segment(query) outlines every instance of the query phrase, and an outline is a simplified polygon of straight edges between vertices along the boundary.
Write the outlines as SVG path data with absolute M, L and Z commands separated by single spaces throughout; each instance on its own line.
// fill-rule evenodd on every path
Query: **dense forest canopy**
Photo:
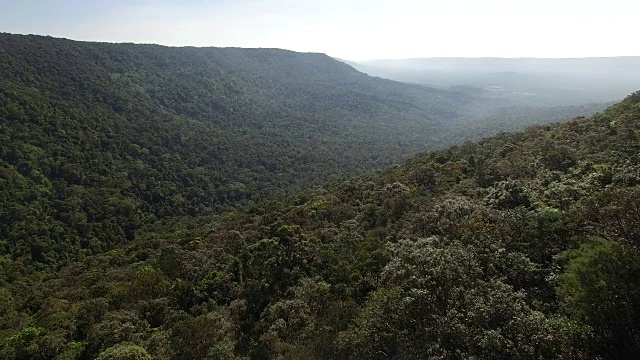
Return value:
M 633 358 L 640 350 L 640 91 L 598 114 L 552 125 L 543 124 L 473 142 L 463 140 L 555 120 L 600 107 L 522 107 L 494 101 L 475 88 L 441 90 L 369 77 L 327 56 L 265 49 L 171 48 L 152 45 L 84 43 L 46 37 L 0 34 L 0 359 L 418 359 L 554 359 Z M 390 167 L 349 178 L 431 148 L 435 149 Z
M 173 48 L 154 45 L 87 43 L 47 37 L 0 34 L 0 226 L 0 248 L 3 253 L 51 264 L 73 257 L 82 249 L 96 254 L 133 239 L 139 227 L 174 216 L 208 215 L 248 201 L 277 196 L 400 161 L 420 151 L 541 121 L 558 120 L 598 109 L 599 105 L 557 109 L 556 117 L 511 122 L 508 112 L 494 121 L 475 121 L 480 108 L 490 108 L 484 99 L 463 91 L 446 91 L 369 77 L 327 56 L 272 49 Z
M 580 118 L 561 125 L 533 127 L 522 133 L 504 134 L 485 140 L 421 155 L 398 166 L 285 199 L 208 217 L 180 217 L 145 228 L 134 242 L 107 253 L 83 257 L 57 269 L 6 256 L 2 257 L 0 324 L 1 354 L 8 359 L 114 359 L 355 358 L 431 358 L 528 359 L 633 358 L 640 346 L 640 262 L 638 225 L 640 221 L 640 92 L 591 119 Z
M 45 37 L 5 35 L 0 36 L 0 111 L 3 209 L 0 213 L 0 237 L 4 251 L 18 256 L 32 253 L 35 260 L 47 262 L 73 254 L 76 247 L 100 252 L 134 236 L 135 229 L 147 223 L 172 216 L 213 213 L 242 201 L 275 195 L 395 162 L 421 149 L 450 141 L 444 135 L 447 120 L 455 116 L 455 105 L 472 101 L 463 95 L 371 78 L 321 54 L 302 54 L 279 50 L 169 48 L 151 45 L 83 43 Z M 418 135 L 433 134 L 432 140 Z

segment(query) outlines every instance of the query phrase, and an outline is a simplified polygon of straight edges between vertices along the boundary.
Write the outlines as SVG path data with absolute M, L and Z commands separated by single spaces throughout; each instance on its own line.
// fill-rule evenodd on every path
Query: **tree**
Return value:
M 150 360 L 152 359 L 145 349 L 139 346 L 129 343 L 121 343 L 105 350 L 99 354 L 96 360 Z
M 561 317 L 548 317 L 532 308 L 526 301 L 525 294 L 504 283 L 496 276 L 489 276 L 486 267 L 492 266 L 479 259 L 472 247 L 453 242 L 447 242 L 433 237 L 416 241 L 402 241 L 392 247 L 395 256 L 383 272 L 384 286 L 374 294 L 357 319 L 353 327 L 341 335 L 341 344 L 346 357 L 353 358 L 385 359 L 389 358 L 410 359 L 418 355 L 427 358 L 478 358 L 511 359 L 548 358 L 555 357 L 571 359 L 585 355 L 578 345 L 586 336 L 586 329 Z
M 590 239 L 575 249 L 568 250 L 560 255 L 559 259 L 566 264 L 563 271 L 558 277 L 557 291 L 562 300 L 563 308 L 572 318 L 590 325 L 594 332 L 596 341 L 595 351 L 608 358 L 624 358 L 633 353 L 640 354 L 640 255 L 617 243 L 596 237 Z

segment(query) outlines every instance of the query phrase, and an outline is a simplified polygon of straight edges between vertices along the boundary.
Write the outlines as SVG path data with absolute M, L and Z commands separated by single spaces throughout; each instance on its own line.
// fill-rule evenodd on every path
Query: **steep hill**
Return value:
M 282 194 L 399 161 L 419 151 L 452 142 L 447 121 L 460 116 L 458 112 L 474 100 L 467 95 L 372 78 L 322 54 L 306 54 L 270 49 L 171 48 L 153 45 L 87 43 L 47 37 L 0 34 L 0 172 L 0 249 L 15 256 L 29 255 L 37 261 L 48 262 L 74 254 L 77 248 L 102 251 L 135 236 L 135 230 L 144 224 L 172 216 L 209 214 L 245 201 Z
M 421 155 L 394 167 L 295 196 L 204 218 L 177 218 L 145 228 L 133 243 L 108 253 L 85 257 L 56 271 L 36 264 L 2 257 L 0 354 L 6 359 L 60 359 L 109 358 L 199 359 L 274 358 L 400 359 L 427 358 L 452 359 L 557 359 L 634 358 L 640 349 L 640 140 L 640 92 L 590 119 L 580 118 L 563 124 L 534 126 L 521 133 L 503 134 L 484 140 Z
M 474 114 L 485 108 L 484 99 L 466 91 L 446 91 L 370 77 L 322 54 L 305 54 L 275 49 L 175 48 L 152 45 L 89 43 L 47 37 L 0 34 L 0 253 L 51 264 L 75 256 L 81 248 L 95 254 L 132 239 L 141 226 L 174 216 L 209 214 L 258 199 L 278 196 L 397 162 L 419 152 L 514 127 L 508 116 L 495 121 L 474 122 Z M 572 110 L 562 116 L 580 113 Z

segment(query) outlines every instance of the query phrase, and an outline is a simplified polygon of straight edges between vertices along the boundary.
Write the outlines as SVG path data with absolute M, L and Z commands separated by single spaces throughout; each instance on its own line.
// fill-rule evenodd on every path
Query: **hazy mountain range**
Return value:
M 487 90 L 496 96 L 505 97 L 524 103 L 533 104 L 562 105 L 598 102 L 615 101 L 634 91 L 640 83 L 640 57 L 603 57 L 601 58 L 578 58 L 558 59 L 536 58 L 427 58 L 388 60 L 377 60 L 361 62 L 347 62 L 353 67 L 370 75 L 406 82 L 417 83 L 444 88 L 459 85 L 467 85 Z

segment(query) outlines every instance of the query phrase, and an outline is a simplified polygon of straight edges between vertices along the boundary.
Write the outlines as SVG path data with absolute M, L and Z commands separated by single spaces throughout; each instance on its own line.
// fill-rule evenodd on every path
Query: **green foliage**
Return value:
M 477 254 L 476 249 L 458 243 L 442 241 L 435 238 L 402 241 L 393 246 L 394 257 L 383 272 L 384 284 L 373 296 L 355 322 L 355 326 L 343 335 L 342 346 L 351 358 L 412 358 L 417 354 L 430 358 L 548 358 L 553 357 L 574 358 L 582 353 L 571 342 L 586 337 L 584 331 L 564 319 L 549 319 L 543 314 L 534 310 L 527 304 L 525 295 L 502 282 L 499 275 L 484 267 L 488 262 Z M 502 253 L 493 255 L 496 259 L 508 254 Z
M 473 100 L 458 94 L 372 78 L 324 55 L 268 50 L 170 48 L 157 46 L 85 43 L 44 37 L 1 34 L 0 53 L 4 60 L 0 72 L 0 134 L 3 146 L 0 155 L 0 248 L 3 253 L 27 257 L 42 263 L 62 263 L 77 256 L 80 248 L 92 253 L 104 252 L 132 240 L 143 225 L 174 216 L 211 214 L 235 205 L 316 185 L 329 179 L 353 175 L 400 160 L 421 150 L 448 142 L 445 136 L 424 141 L 442 121 L 458 116 L 454 108 Z
M 131 241 L 143 226 L 172 217 L 211 214 L 268 197 L 276 197 L 403 160 L 418 152 L 497 132 L 507 121 L 494 120 L 471 131 L 468 125 L 487 100 L 465 92 L 439 90 L 370 77 L 326 55 L 297 53 L 268 49 L 173 48 L 149 45 L 86 43 L 46 37 L 0 34 L 0 143 L 0 253 L 23 257 L 47 264 L 63 264 L 84 255 L 107 251 Z M 426 186 L 432 186 L 431 174 L 419 175 Z M 396 217 L 403 206 L 399 203 L 389 214 Z M 570 110 L 562 117 L 544 118 L 548 121 L 569 118 Z M 570 164 L 559 158 L 559 166 Z
M 30 360 L 49 359 L 56 355 L 59 346 L 64 345 L 64 340 L 52 334 L 48 334 L 46 330 L 40 327 L 26 327 L 15 334 L 4 339 L 0 344 L 0 354 L 4 359 L 17 360 Z
M 623 242 L 630 247 L 640 251 L 640 210 L 637 206 L 640 201 L 640 186 L 635 186 L 628 188 L 624 188 L 608 189 L 586 200 L 582 204 L 581 213 L 590 226 L 600 235 L 610 239 L 615 239 Z
M 144 348 L 135 345 L 133 344 L 123 343 L 109 348 L 99 354 L 96 360 L 152 360 L 151 356 L 148 354 Z
M 233 332 L 233 324 L 218 313 L 214 312 L 207 315 L 179 322 L 173 327 L 170 340 L 174 358 L 179 359 L 234 359 L 235 357 L 233 353 L 234 345 L 232 336 Z
M 640 350 L 640 255 L 636 252 L 629 252 L 621 244 L 599 238 L 592 238 L 576 249 L 568 250 L 560 255 L 561 259 L 567 262 L 566 269 L 558 278 L 558 292 L 562 299 L 564 308 L 568 313 L 593 327 L 596 331 L 599 351 L 610 356 L 623 356 Z
M 425 145 L 435 126 L 426 115 L 456 116 L 445 112 L 448 93 L 369 78 L 326 57 L 273 50 L 181 49 L 123 44 L 88 44 L 47 38 L 0 35 L 0 57 L 9 60 L 0 67 L 0 331 L 0 357 L 10 359 L 102 359 L 117 358 L 202 359 L 399 358 L 484 359 L 617 358 L 637 350 L 640 260 L 638 252 L 640 142 L 634 135 L 640 127 L 636 95 L 603 114 L 555 125 L 538 126 L 418 156 L 396 166 L 301 193 L 297 189 L 393 161 Z M 404 123 L 398 133 L 389 129 Z

